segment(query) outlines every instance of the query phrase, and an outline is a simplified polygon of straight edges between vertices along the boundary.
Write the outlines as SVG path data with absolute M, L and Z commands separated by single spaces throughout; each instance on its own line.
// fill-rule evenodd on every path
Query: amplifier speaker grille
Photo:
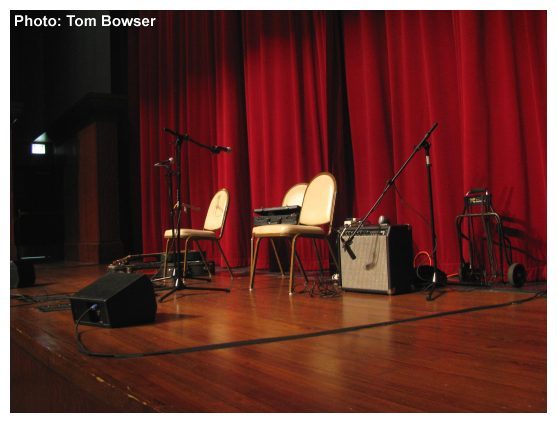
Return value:
M 392 295 L 412 291 L 413 287 L 412 250 L 412 234 L 410 225 L 396 225 L 381 227 L 364 227 L 356 234 L 351 245 L 346 250 L 339 241 L 339 254 L 340 260 L 342 288 L 346 290 L 381 293 Z M 345 240 L 352 232 L 348 229 L 344 235 Z

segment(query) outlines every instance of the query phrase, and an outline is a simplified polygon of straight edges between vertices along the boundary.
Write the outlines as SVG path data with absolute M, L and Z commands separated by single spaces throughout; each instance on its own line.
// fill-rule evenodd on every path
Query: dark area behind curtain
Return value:
M 330 171 L 337 177 L 339 191 L 335 223 L 349 216 L 363 217 L 393 175 L 435 121 L 440 125 L 430 140 L 439 267 L 448 273 L 458 272 L 458 247 L 454 219 L 462 211 L 464 194 L 473 187 L 487 187 L 493 194 L 494 210 L 506 217 L 514 250 L 513 260 L 526 264 L 532 280 L 546 277 L 546 11 L 490 11 L 240 12 L 144 12 L 145 16 L 157 16 L 157 27 L 141 30 L 137 39 L 137 71 L 144 252 L 162 250 L 162 231 L 170 226 L 163 173 L 152 164 L 173 155 L 173 139 L 161 131 L 165 126 L 187 133 L 202 143 L 232 146 L 233 153 L 213 156 L 193 145 L 184 144 L 182 184 L 185 202 L 201 207 L 201 212 L 192 211 L 182 218 L 183 226 L 201 227 L 211 196 L 222 186 L 231 191 L 230 213 L 223 244 L 232 266 L 248 265 L 252 208 L 279 205 L 286 190 L 295 183 L 310 180 L 317 172 Z M 371 220 L 375 221 L 380 214 L 388 215 L 393 222 L 412 224 L 416 251 L 431 251 L 425 158 L 421 151 L 406 169 Z M 300 253 L 312 268 L 317 262 L 308 245 L 301 245 Z M 220 257 L 211 248 L 208 253 L 220 264 Z M 261 266 L 267 266 L 267 256 L 262 255 Z

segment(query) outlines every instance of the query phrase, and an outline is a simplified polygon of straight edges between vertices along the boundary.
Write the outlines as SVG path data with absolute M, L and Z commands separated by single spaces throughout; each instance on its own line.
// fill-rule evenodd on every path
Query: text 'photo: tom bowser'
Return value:
M 157 17 L 146 17 L 142 18 L 136 17 L 115 17 L 108 14 L 102 14 L 98 16 L 80 16 L 68 13 L 69 14 L 62 14 L 56 17 L 44 15 L 40 16 L 31 16 L 27 14 L 13 14 L 13 18 L 12 22 L 15 27 L 26 27 L 30 28 L 43 27 L 95 27 L 99 26 L 104 27 L 152 27 L 156 25 Z

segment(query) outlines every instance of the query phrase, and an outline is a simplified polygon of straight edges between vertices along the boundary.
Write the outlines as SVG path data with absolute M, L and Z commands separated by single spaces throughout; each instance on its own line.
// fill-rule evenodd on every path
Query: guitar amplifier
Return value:
M 341 282 L 343 290 L 374 293 L 381 293 L 391 295 L 409 292 L 413 291 L 413 264 L 412 232 L 410 225 L 398 225 L 386 226 L 363 226 L 354 237 L 350 246 L 346 248 L 339 238 L 339 255 L 341 271 Z M 344 232 L 343 239 L 347 239 L 352 234 L 356 228 L 349 228 Z M 344 228 L 338 228 L 339 237 Z

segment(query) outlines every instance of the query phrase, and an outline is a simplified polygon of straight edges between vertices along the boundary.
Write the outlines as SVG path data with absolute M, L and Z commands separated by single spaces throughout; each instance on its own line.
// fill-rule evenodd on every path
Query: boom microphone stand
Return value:
M 198 146 L 210 150 L 213 154 L 217 154 L 222 151 L 231 152 L 231 147 L 208 146 L 192 139 L 188 134 L 180 134 L 168 128 L 164 128 L 164 131 L 169 133 L 175 136 L 175 168 L 174 175 L 176 178 L 176 195 L 177 213 L 171 207 L 172 229 L 172 238 L 174 254 L 174 267 L 172 277 L 174 281 L 174 288 L 163 296 L 158 301 L 162 303 L 165 298 L 178 291 L 187 289 L 194 290 L 205 290 L 231 292 L 229 288 L 201 287 L 187 286 L 183 281 L 185 277 L 182 273 L 182 268 L 179 264 L 180 248 L 180 210 L 182 206 L 181 199 L 181 146 L 184 141 L 189 142 Z M 171 182 L 169 182 L 169 188 L 171 191 Z M 170 164 L 173 161 L 169 160 Z
M 432 243 L 433 271 L 432 283 L 428 287 L 429 293 L 426 300 L 431 301 L 433 293 L 437 284 L 437 252 L 436 237 L 434 220 L 433 201 L 431 175 L 430 149 L 431 145 L 428 140 L 433 131 L 437 128 L 438 124 L 436 121 L 420 142 L 414 149 L 409 157 L 391 179 L 387 181 L 385 188 L 366 215 L 361 219 L 357 227 L 345 241 L 342 237 L 348 227 L 345 227 L 340 236 L 343 247 L 354 260 L 355 256 L 350 248 L 354 238 L 367 219 L 378 207 L 384 196 L 420 149 L 424 148 L 425 154 L 428 182 L 428 188 Z

